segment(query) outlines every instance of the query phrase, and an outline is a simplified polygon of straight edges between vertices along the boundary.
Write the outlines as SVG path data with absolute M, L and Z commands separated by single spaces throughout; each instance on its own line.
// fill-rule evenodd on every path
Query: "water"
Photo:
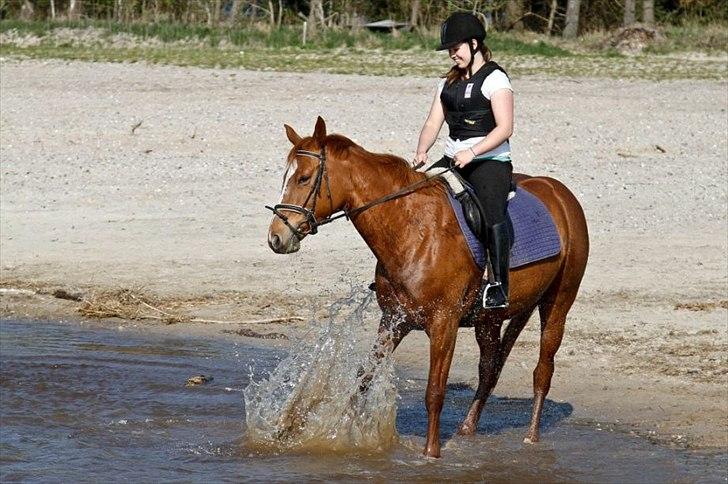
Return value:
M 310 331 L 296 345 L 296 351 L 292 352 L 271 371 L 263 380 L 251 382 L 244 392 L 246 411 L 246 443 L 252 447 L 260 446 L 271 449 L 382 450 L 389 449 L 396 441 L 396 392 L 391 354 L 384 345 L 377 343 L 377 351 L 384 356 L 380 359 L 370 358 L 370 349 L 373 345 L 372 336 L 362 334 L 361 329 L 364 325 L 364 313 L 374 298 L 374 292 L 354 288 L 350 296 L 333 304 L 326 319 L 320 323 L 312 322 Z M 368 382 L 366 392 L 359 392 L 365 378 Z
M 527 426 L 530 403 L 527 399 L 496 399 L 489 404 L 477 437 L 463 438 L 452 435 L 472 396 L 472 390 L 455 386 L 449 389 L 441 426 L 446 440 L 440 461 L 421 458 L 427 419 L 423 405 L 425 381 L 402 373 L 394 380 L 398 391 L 395 442 L 381 451 L 364 446 L 334 451 L 322 447 L 272 450 L 250 447 L 246 432 L 243 390 L 249 384 L 251 362 L 254 379 L 261 383 L 287 355 L 285 351 L 259 346 L 247 339 L 170 338 L 61 323 L 4 320 L 0 322 L 0 480 L 33 482 L 250 481 L 436 481 L 448 479 L 460 481 L 619 482 L 725 482 L 728 460 L 725 455 L 682 451 L 661 447 L 593 421 L 573 419 L 569 403 L 547 402 L 542 444 L 526 446 L 520 442 Z M 199 373 L 215 377 L 208 385 L 189 388 L 184 385 L 188 377 Z

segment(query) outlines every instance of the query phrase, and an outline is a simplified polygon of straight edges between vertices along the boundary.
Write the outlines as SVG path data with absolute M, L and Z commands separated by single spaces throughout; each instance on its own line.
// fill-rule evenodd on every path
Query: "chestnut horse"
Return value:
M 378 334 L 389 350 L 393 350 L 411 329 L 424 330 L 430 339 L 430 362 L 426 398 L 428 426 L 424 455 L 440 457 L 439 421 L 445 395 L 446 385 L 459 327 L 473 325 L 480 352 L 478 389 L 458 433 L 468 435 L 475 432 L 484 405 L 497 382 L 503 365 L 519 334 L 537 306 L 541 321 L 540 355 L 533 376 L 534 393 L 532 419 L 524 442 L 539 441 L 539 426 L 544 400 L 549 390 L 554 368 L 554 357 L 561 343 L 567 314 L 574 301 L 586 266 L 589 245 L 586 221 L 582 209 L 573 194 L 559 181 L 546 177 L 514 176 L 519 186 L 538 197 L 551 213 L 562 242 L 561 252 L 556 256 L 512 270 L 510 274 L 510 305 L 504 309 L 483 310 L 479 302 L 479 291 L 483 275 L 471 256 L 442 184 L 412 169 L 404 159 L 395 156 L 368 152 L 347 138 L 337 134 L 327 135 L 325 122 L 319 117 L 312 137 L 300 137 L 290 126 L 285 125 L 287 136 L 293 146 L 288 156 L 280 203 L 273 208 L 275 215 L 269 227 L 268 242 L 273 252 L 286 254 L 297 251 L 304 236 L 316 233 L 318 226 L 346 214 L 377 259 L 375 279 L 377 301 L 383 312 Z M 503 333 L 500 325 L 510 320 Z

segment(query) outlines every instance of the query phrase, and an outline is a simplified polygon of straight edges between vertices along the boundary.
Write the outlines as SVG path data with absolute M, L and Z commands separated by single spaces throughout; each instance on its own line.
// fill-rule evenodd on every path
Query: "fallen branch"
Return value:
M 296 321 L 305 321 L 305 318 L 297 316 L 291 316 L 289 317 L 283 317 L 264 319 L 253 320 L 243 321 L 239 324 L 266 324 L 287 322 Z
M 289 322 L 296 321 L 305 321 L 305 318 L 297 316 L 291 316 L 289 317 L 282 317 L 263 319 L 240 321 L 231 321 L 213 320 L 197 318 L 193 318 L 188 322 L 197 323 L 220 324 L 268 324 Z
M 28 289 L 10 288 L 6 288 L 2 287 L 4 288 L 0 288 L 0 294 L 13 294 L 34 295 L 38 292 Z

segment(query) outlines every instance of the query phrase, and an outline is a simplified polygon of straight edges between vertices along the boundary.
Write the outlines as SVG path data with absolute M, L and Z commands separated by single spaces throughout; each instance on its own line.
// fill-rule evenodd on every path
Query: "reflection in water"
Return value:
M 64 324 L 0 320 L 0 481 L 84 482 L 245 481 L 375 480 L 418 481 L 661 482 L 725 482 L 727 461 L 726 455 L 680 451 L 660 447 L 590 421 L 574 421 L 569 404 L 549 403 L 549 426 L 538 445 L 522 445 L 531 399 L 493 399 L 476 437 L 446 436 L 440 461 L 421 458 L 426 418 L 423 402 L 424 382 L 402 374 L 398 380 L 397 443 L 385 451 L 358 449 L 335 452 L 314 449 L 291 451 L 252 450 L 243 444 L 245 431 L 242 391 L 249 383 L 247 365 L 253 361 L 258 381 L 275 367 L 283 352 L 262 347 L 247 339 L 204 340 L 188 338 L 166 338 Z M 443 431 L 452 432 L 467 409 L 473 390 L 450 387 L 444 413 Z M 186 379 L 193 374 L 213 375 L 215 380 L 206 385 L 185 388 Z

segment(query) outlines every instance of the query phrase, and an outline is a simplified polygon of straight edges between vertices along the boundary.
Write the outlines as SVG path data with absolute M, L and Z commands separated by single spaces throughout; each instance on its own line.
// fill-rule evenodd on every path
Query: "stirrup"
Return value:
M 508 299 L 503 290 L 502 284 L 497 281 L 486 283 L 483 293 L 482 305 L 484 309 L 493 309 L 508 308 Z M 495 295 L 492 293 L 495 292 Z

